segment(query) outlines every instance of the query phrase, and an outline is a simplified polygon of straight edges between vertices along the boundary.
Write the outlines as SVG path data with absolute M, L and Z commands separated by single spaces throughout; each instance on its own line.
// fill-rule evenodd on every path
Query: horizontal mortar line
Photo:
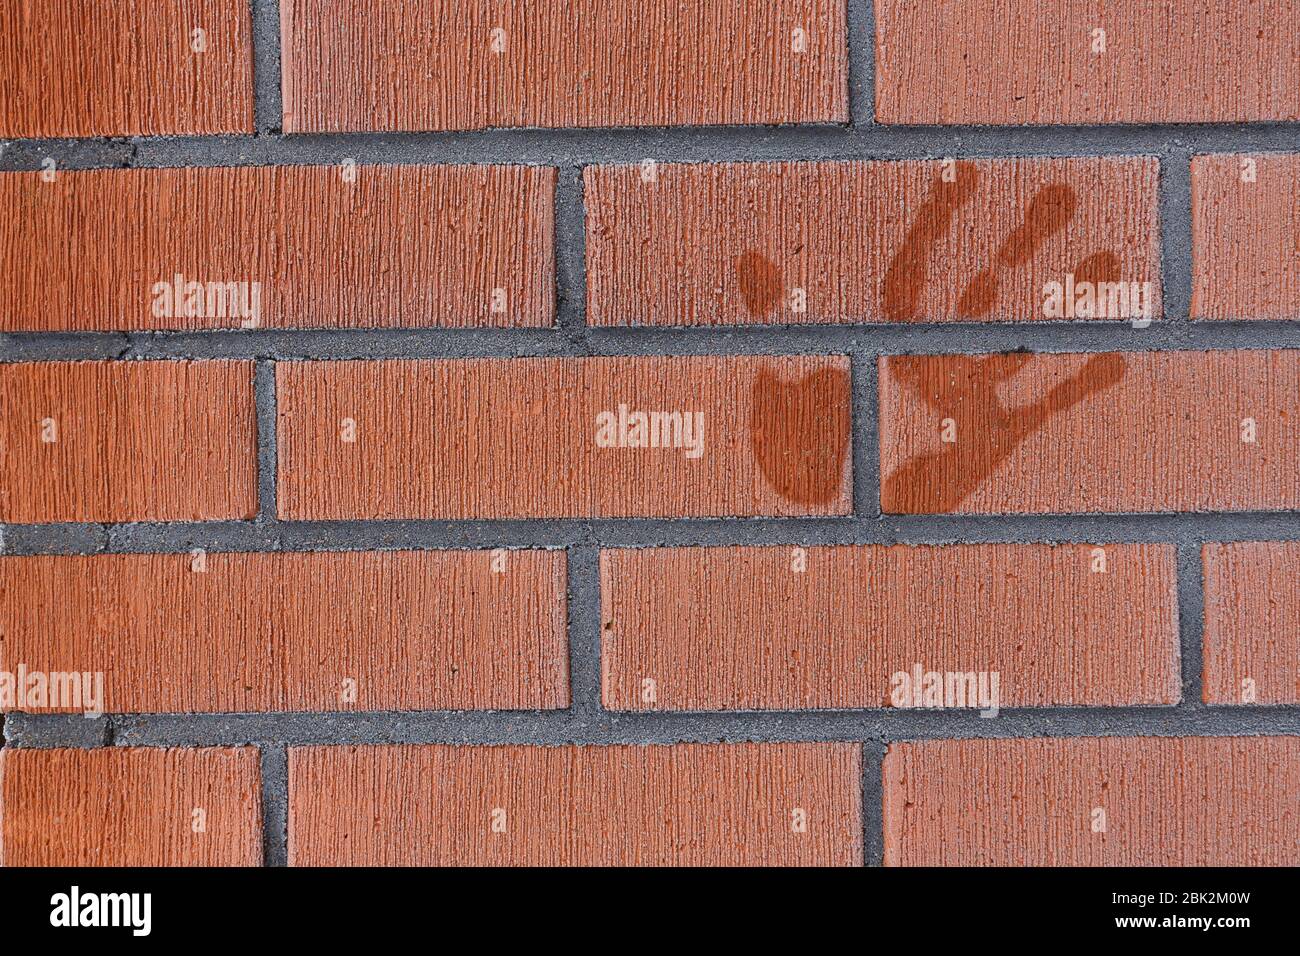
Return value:
M 527 128 L 462 131 L 320 133 L 24 139 L 7 140 L 2 160 L 5 169 L 38 169 L 44 157 L 62 158 L 66 168 L 94 168 L 98 165 L 189 166 L 337 163 L 348 157 L 358 162 L 578 165 L 639 162 L 647 158 L 678 162 L 856 159 L 860 158 L 929 159 L 944 157 L 1071 156 L 1141 153 L 1163 154 L 1175 149 L 1195 152 L 1294 151 L 1300 134 L 1300 121 L 1217 124 L 1114 124 L 1029 126 L 828 124 L 587 128 Z
M 420 743 L 475 744 L 617 744 L 705 742 L 889 741 L 980 738 L 1114 736 L 1300 735 L 1300 705 L 1249 708 L 1185 706 L 1171 707 L 1063 707 L 1004 710 L 995 718 L 983 718 L 975 711 L 908 710 L 804 711 L 734 711 L 721 713 L 460 712 L 114 715 L 114 746 L 194 746 L 269 743 L 294 745 Z M 81 717 L 11 715 L 6 725 L 10 746 L 60 746 L 60 731 Z
M 669 546 L 1010 543 L 1195 543 L 1203 541 L 1300 540 L 1300 510 L 1113 514 L 899 514 L 772 518 L 674 517 L 649 518 L 425 519 L 310 521 L 277 520 L 109 524 L 4 524 L 4 554 L 181 553 L 193 549 L 242 552 L 528 548 Z
M 1046 353 L 1076 351 L 1177 351 L 1300 348 L 1300 315 L 1294 320 L 1158 321 L 1143 329 L 1117 321 L 1077 322 L 846 324 L 779 326 L 697 326 L 580 327 L 576 338 L 568 329 L 448 329 L 218 330 L 199 332 L 129 334 L 88 332 L 14 332 L 0 334 L 0 362 L 123 359 L 377 360 L 381 359 L 790 354 L 849 352 L 865 355 L 914 353 L 971 354 L 1023 349 Z

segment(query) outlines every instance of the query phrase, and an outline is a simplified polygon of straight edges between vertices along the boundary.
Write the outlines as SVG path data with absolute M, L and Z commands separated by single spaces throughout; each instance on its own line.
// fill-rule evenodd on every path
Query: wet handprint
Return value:
M 765 316 L 774 310 L 783 297 L 784 289 L 780 267 L 759 252 L 751 250 L 736 258 L 736 270 L 741 296 L 750 314 L 756 316 Z
M 1017 407 L 1004 407 L 998 387 L 1035 360 L 1029 352 L 982 357 L 950 356 L 939 360 L 924 356 L 902 356 L 891 360 L 888 367 L 901 384 L 909 388 L 935 412 L 936 428 L 943 428 L 940 450 L 914 455 L 882 480 L 882 507 L 889 512 L 952 512 L 1050 418 L 1121 380 L 1126 362 L 1119 354 L 1093 355 L 1075 375 L 1056 385 L 1040 399 Z M 884 311 L 894 321 L 915 321 L 925 285 L 930 253 L 952 224 L 957 210 L 978 190 L 979 171 L 970 163 L 959 163 L 951 183 L 939 177 L 887 272 L 884 283 Z M 957 307 L 962 316 L 977 318 L 987 315 L 994 307 L 1001 275 L 1027 265 L 1048 238 L 1061 232 L 1075 215 L 1077 203 L 1073 188 L 1059 184 L 1042 187 L 1031 200 L 1019 225 L 1002 242 L 993 261 L 978 272 L 962 292 Z M 1088 254 L 1074 269 L 1075 282 L 1118 282 L 1120 258 L 1109 250 Z
M 751 391 L 751 431 L 752 451 L 764 477 L 785 498 L 804 505 L 820 505 L 833 501 L 841 492 L 850 432 L 850 377 L 840 369 L 826 368 L 808 375 L 798 382 L 783 381 L 766 368 L 760 371 Z
M 942 442 L 939 449 L 910 457 L 882 481 L 882 509 L 893 513 L 940 513 L 953 511 L 1011 456 L 1027 438 L 1042 429 L 1048 420 L 1118 382 L 1125 374 L 1126 360 L 1118 353 L 1092 354 L 1078 372 L 1055 385 L 1041 398 L 1020 406 L 1005 407 L 998 388 L 1036 359 L 1030 352 L 985 356 L 900 356 L 890 359 L 888 369 L 898 382 L 913 391 L 934 413 L 936 433 L 942 430 L 951 440 Z

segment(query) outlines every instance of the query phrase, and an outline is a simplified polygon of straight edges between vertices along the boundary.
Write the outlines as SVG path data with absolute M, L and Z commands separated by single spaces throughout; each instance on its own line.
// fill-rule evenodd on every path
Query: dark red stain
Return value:
M 911 457 L 882 481 L 882 506 L 886 511 L 909 513 L 951 512 L 998 468 L 1026 438 L 1040 430 L 1048 420 L 1120 381 L 1126 369 L 1126 360 L 1118 353 L 1093 354 L 1077 373 L 1056 385 L 1037 401 L 1014 408 L 1004 409 L 996 388 L 1036 359 L 1030 352 L 987 356 L 900 356 L 891 360 L 888 367 L 896 379 L 911 388 L 933 412 L 936 435 L 943 419 L 952 419 L 956 427 L 956 442 L 941 445 L 940 450 Z
M 994 263 L 979 272 L 963 292 L 958 303 L 958 314 L 974 318 L 982 317 L 992 310 L 996 300 L 1000 272 L 1026 265 L 1046 239 L 1064 229 L 1075 213 L 1077 202 L 1074 190 L 1067 185 L 1052 185 L 1040 190 L 1031 200 L 1021 224 L 1006 238 L 996 254 Z
M 915 321 L 917 308 L 926 283 L 932 247 L 948 232 L 958 209 L 972 198 L 979 187 L 980 175 L 978 168 L 970 162 L 960 162 L 955 165 L 954 181 L 944 182 L 941 172 L 935 179 L 930 194 L 909 229 L 902 245 L 892 258 L 885 275 L 883 286 L 885 316 L 892 321 Z
M 1034 402 L 1017 408 L 1005 409 L 997 393 L 998 385 L 1035 360 L 1030 353 L 990 356 L 900 356 L 888 364 L 897 381 L 915 392 L 935 414 L 936 434 L 944 418 L 955 421 L 957 442 L 943 444 L 939 451 L 913 456 L 882 480 L 881 505 L 887 511 L 915 513 L 951 512 L 989 477 L 1026 438 L 1040 430 L 1048 420 L 1121 380 L 1127 364 L 1121 354 L 1103 354 L 1090 357 L 1080 371 Z M 954 183 L 937 179 L 887 272 L 884 283 L 884 313 L 893 321 L 914 321 L 928 274 L 928 259 L 934 247 L 951 226 L 957 209 L 971 198 L 978 187 L 977 171 L 969 164 L 958 164 Z M 1039 190 L 1031 200 L 1020 223 L 1004 240 L 991 263 L 975 274 L 958 299 L 960 315 L 975 318 L 989 314 L 996 302 L 1000 273 L 1027 265 L 1048 238 L 1062 231 L 1075 215 L 1078 197 L 1070 186 L 1056 183 Z M 1119 281 L 1120 259 L 1113 252 L 1103 251 L 1086 256 L 1074 269 L 1076 281 Z
M 1073 272 L 1076 283 L 1085 281 L 1093 283 L 1110 282 L 1118 282 L 1121 274 L 1121 265 L 1119 257 L 1113 252 L 1104 251 L 1091 254 L 1074 267 Z
M 841 492 L 844 463 L 849 445 L 849 375 L 840 369 L 824 369 L 806 376 L 799 382 L 782 382 L 769 368 L 762 368 L 753 386 L 751 400 L 751 433 L 752 451 L 763 474 L 777 492 L 789 500 L 806 505 L 824 504 L 834 500 Z
M 760 317 L 765 316 L 774 310 L 782 298 L 784 291 L 780 267 L 757 251 L 751 250 L 737 257 L 735 265 L 741 295 L 750 316 Z
M 1003 409 L 996 386 L 1034 360 L 1028 352 L 1002 356 L 898 357 L 888 366 L 900 383 L 912 389 L 936 414 L 936 428 L 943 417 L 955 420 L 958 441 L 908 460 L 882 481 L 882 504 L 887 511 L 946 512 L 955 509 L 1026 439 L 1042 428 L 1049 419 L 1119 381 L 1127 364 L 1120 354 L 1093 355 L 1076 375 L 1054 387 L 1040 400 L 1018 408 Z M 783 497 L 802 504 L 825 504 L 839 494 L 844 460 L 849 445 L 848 376 L 837 370 L 823 370 L 796 384 L 785 384 L 764 368 L 753 388 L 752 449 L 765 477 Z M 890 263 L 883 281 L 884 314 L 890 321 L 917 321 L 934 247 L 951 228 L 959 210 L 973 198 L 980 186 L 980 170 L 970 162 L 958 162 L 951 183 L 938 176 Z M 993 263 L 980 270 L 963 291 L 958 304 L 959 314 L 978 319 L 994 307 L 1001 273 L 1028 265 L 1047 239 L 1061 232 L 1075 216 L 1078 198 L 1070 185 L 1052 184 L 1035 193 L 1019 224 L 998 247 Z M 741 296 L 751 316 L 765 316 L 777 308 L 784 292 L 779 266 L 752 249 L 735 260 Z M 1120 260 L 1113 252 L 1103 251 L 1089 255 L 1074 268 L 1075 281 L 1119 281 Z

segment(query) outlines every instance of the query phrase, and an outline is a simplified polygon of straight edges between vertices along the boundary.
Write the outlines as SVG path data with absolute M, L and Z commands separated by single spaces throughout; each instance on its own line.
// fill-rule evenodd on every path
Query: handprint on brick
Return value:
M 774 489 L 787 499 L 805 505 L 823 505 L 833 501 L 841 492 L 850 434 L 850 377 L 840 369 L 827 368 L 811 373 L 798 382 L 784 382 L 765 367 L 755 379 L 751 392 L 750 428 L 751 448 L 761 472 Z
M 884 479 L 880 498 L 887 511 L 910 513 L 939 513 L 952 511 L 993 473 L 1027 437 L 1040 430 L 1049 419 L 1091 396 L 1119 382 L 1127 365 L 1122 355 L 1111 353 L 1091 355 L 1077 373 L 1054 386 L 1040 400 L 1012 408 L 1002 406 L 997 387 L 1035 360 L 1029 352 L 984 356 L 899 356 L 888 365 L 897 382 L 915 392 L 935 414 L 935 430 L 938 435 L 941 421 L 950 420 L 956 441 L 942 444 L 940 450 L 912 456 Z
M 974 198 L 979 189 L 982 174 L 973 163 L 956 163 L 949 182 L 940 174 L 886 271 L 883 286 L 883 312 L 890 321 L 918 321 L 926 318 L 917 312 L 924 293 L 934 248 L 951 228 L 960 208 Z M 957 314 L 966 318 L 982 318 L 993 310 L 1003 274 L 1028 265 L 1049 238 L 1060 233 L 1075 216 L 1078 204 L 1074 189 L 1065 183 L 1045 186 L 1033 195 L 1019 225 L 1001 242 L 992 262 L 983 268 L 968 282 L 957 303 Z M 1084 263 L 1104 255 L 1114 268 L 1114 274 L 1103 281 L 1118 280 L 1119 260 L 1115 253 L 1105 252 L 1088 257 Z
M 1096 355 L 1072 378 L 1060 383 L 1040 400 L 1017 408 L 1003 408 L 997 386 L 1033 361 L 1032 354 L 957 359 L 964 371 L 948 378 L 914 360 L 896 359 L 889 368 L 936 413 L 936 431 L 945 418 L 953 421 L 957 440 L 944 443 L 939 451 L 916 455 L 883 480 L 882 499 L 888 507 L 909 511 L 952 511 L 1027 439 L 1048 420 L 1121 379 L 1126 363 L 1120 355 Z M 808 421 L 792 427 L 794 408 L 805 406 L 767 380 L 755 389 L 754 451 L 764 474 L 782 495 L 805 504 L 829 501 L 837 487 L 848 437 L 819 453 L 822 441 L 836 439 Z M 974 163 L 959 162 L 938 174 L 883 278 L 883 315 L 892 322 L 926 321 L 922 308 L 936 247 L 951 232 L 962 210 L 979 194 L 982 173 Z M 1015 271 L 1027 267 L 1050 239 L 1060 234 L 1074 218 L 1079 204 L 1074 188 L 1066 184 L 1048 184 L 1034 193 L 1015 228 L 1001 241 L 991 260 L 968 281 L 955 306 L 961 318 L 980 319 L 994 311 L 1002 281 Z M 780 266 L 755 249 L 736 257 L 735 268 L 741 298 L 751 316 L 766 317 L 778 310 L 787 293 Z M 1104 249 L 1083 257 L 1071 272 L 1076 284 L 1118 282 L 1122 264 L 1118 254 Z M 848 392 L 848 378 L 833 382 L 829 379 L 807 384 L 812 391 Z M 828 470 L 824 476 L 810 474 L 815 467 Z M 802 434 L 800 429 L 813 429 L 821 434 Z
M 893 359 L 888 366 L 900 385 L 911 389 L 935 414 L 936 435 L 947 420 L 952 436 L 938 450 L 914 455 L 882 480 L 881 503 L 889 511 L 934 513 L 952 511 L 975 490 L 1028 438 L 1052 418 L 1122 379 L 1127 364 L 1121 354 L 1092 355 L 1076 374 L 1057 384 L 1040 400 L 1016 407 L 1004 408 L 997 388 L 1035 360 L 1029 352 L 1006 355 L 929 357 L 906 356 Z M 950 228 L 957 212 L 979 189 L 979 170 L 970 163 L 960 163 L 952 182 L 938 178 L 897 254 L 893 257 L 884 280 L 884 312 L 893 321 L 916 321 L 933 249 Z M 1063 184 L 1045 186 L 1032 197 L 1021 222 L 1000 245 L 993 262 L 981 269 L 963 290 L 957 308 L 962 316 L 977 318 L 988 314 L 994 306 L 1001 276 L 1028 264 L 1047 239 L 1063 230 L 1075 214 L 1077 203 L 1073 188 Z M 1119 280 L 1120 258 L 1109 250 L 1086 255 L 1073 270 L 1077 281 L 1112 282 Z
M 958 209 L 973 197 L 978 188 L 980 177 L 978 169 L 971 163 L 958 163 L 952 181 L 945 181 L 942 175 L 935 181 L 929 197 L 922 206 L 906 235 L 903 244 L 892 259 L 884 277 L 884 313 L 890 321 L 915 321 L 918 305 L 926 284 L 932 248 L 949 230 Z
M 761 370 L 751 390 L 750 428 L 751 450 L 765 479 L 783 497 L 803 505 L 823 505 L 834 500 L 841 492 L 843 469 L 850 437 L 849 408 L 850 381 L 848 375 L 837 369 L 822 369 L 797 382 L 782 382 L 769 369 Z M 777 308 L 785 293 L 780 267 L 761 253 L 751 250 L 738 257 L 735 264 L 740 292 L 750 314 L 764 317 Z

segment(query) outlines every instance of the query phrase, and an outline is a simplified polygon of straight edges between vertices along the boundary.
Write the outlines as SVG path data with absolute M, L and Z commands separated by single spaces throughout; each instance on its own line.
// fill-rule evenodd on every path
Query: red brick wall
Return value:
M 0 680 L 36 679 L 1 700 L 0 863 L 26 864 L 1295 865 L 1300 852 L 1300 32 L 1297 0 L 1013 0 L 769 0 L 256 1 L 30 0 L 0 13 Z

